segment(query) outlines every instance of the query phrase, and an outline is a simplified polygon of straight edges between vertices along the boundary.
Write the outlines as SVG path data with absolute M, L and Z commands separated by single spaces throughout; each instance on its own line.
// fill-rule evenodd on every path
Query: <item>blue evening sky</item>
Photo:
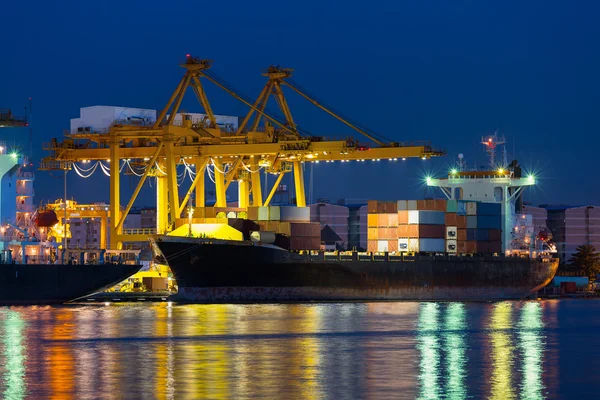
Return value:
M 114 105 L 162 109 L 184 71 L 178 65 L 187 53 L 214 60 L 213 71 L 249 96 L 257 96 L 265 80 L 259 73 L 272 63 L 295 69 L 294 80 L 330 104 L 383 135 L 397 141 L 426 140 L 448 152 L 448 156 L 437 160 L 396 163 L 314 165 L 312 198 L 327 197 L 333 200 L 343 197 L 382 199 L 423 198 L 422 175 L 433 172 L 443 173 L 462 151 L 470 165 L 487 162 L 478 139 L 498 128 L 508 139 L 509 158 L 517 158 L 526 169 L 534 169 L 540 178 L 539 187 L 528 192 L 527 200 L 537 203 L 600 204 L 597 181 L 600 116 L 600 3 L 592 1 L 354 1 L 334 2 L 309 0 L 290 2 L 212 1 L 12 1 L 1 6 L 0 105 L 20 112 L 32 96 L 34 104 L 34 163 L 44 155 L 41 143 L 60 136 L 84 105 Z M 292 111 L 299 124 L 317 135 L 350 135 L 349 129 L 289 92 Z M 69 172 L 69 195 L 81 202 L 108 201 L 108 179 L 98 170 L 95 177 L 85 180 Z M 36 203 L 62 197 L 62 181 L 45 172 L 36 174 Z M 244 115 L 246 108 L 208 83 L 206 88 L 214 110 L 220 114 Z M 4 140 L 27 148 L 27 131 L 11 129 L 0 132 Z M 153 203 L 152 188 L 146 188 L 140 205 Z M 189 111 L 201 111 L 189 95 L 183 107 Z M 124 194 L 136 185 L 128 176 L 124 180 Z

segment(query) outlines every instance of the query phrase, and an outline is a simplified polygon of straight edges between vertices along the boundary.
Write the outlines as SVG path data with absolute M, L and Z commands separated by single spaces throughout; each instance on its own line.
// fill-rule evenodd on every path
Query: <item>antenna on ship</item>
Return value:
M 486 146 L 486 151 L 488 154 L 490 161 L 490 167 L 495 170 L 497 167 L 495 159 L 496 154 L 496 147 L 499 145 L 505 145 L 505 138 L 502 136 L 498 136 L 498 130 L 496 130 L 493 135 L 483 136 L 481 140 L 481 143 Z
M 459 171 L 464 171 L 466 167 L 466 163 L 464 160 L 464 156 L 461 152 L 458 156 L 457 166 Z

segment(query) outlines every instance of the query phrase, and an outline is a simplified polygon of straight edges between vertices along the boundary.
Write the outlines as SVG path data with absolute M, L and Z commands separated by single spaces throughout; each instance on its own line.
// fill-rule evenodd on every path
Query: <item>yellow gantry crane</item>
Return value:
M 51 154 L 42 160 L 40 170 L 70 169 L 73 162 L 96 160 L 110 161 L 110 247 L 117 250 L 123 242 L 147 241 L 147 235 L 123 235 L 123 224 L 147 178 L 153 175 L 157 180 L 157 234 L 172 230 L 194 192 L 196 209 L 205 207 L 205 173 L 207 166 L 212 169 L 215 183 L 216 201 L 215 207 L 226 207 L 226 192 L 233 180 L 238 182 L 239 208 L 269 205 L 284 175 L 293 171 L 297 206 L 304 207 L 306 203 L 302 163 L 306 162 L 378 159 L 403 159 L 411 157 L 428 158 L 445 154 L 424 143 L 401 143 L 387 141 L 369 130 L 325 105 L 291 79 L 293 70 L 272 66 L 263 74 L 268 79 L 258 98 L 254 101 L 237 90 L 210 70 L 212 62 L 188 56 L 184 64 L 185 74 L 153 125 L 144 126 L 115 122 L 107 133 L 70 133 L 60 142 L 56 139 L 43 147 Z M 294 120 L 283 91 L 282 86 L 288 87 L 321 109 L 354 129 L 373 143 L 367 146 L 352 138 L 341 140 L 327 140 L 323 137 L 314 136 L 298 127 Z M 235 130 L 219 126 L 205 92 L 202 82 L 208 80 L 249 107 L 248 113 Z M 125 209 L 120 211 L 120 160 L 132 161 L 145 169 Z M 194 120 L 191 115 L 178 112 L 184 96 L 190 86 L 207 116 L 201 120 Z M 195 167 L 195 177 L 181 200 L 177 182 L 177 166 L 181 164 Z M 265 200 L 262 195 L 261 168 L 278 176 Z M 274 97 L 284 119 L 279 118 L 266 108 L 270 97 Z

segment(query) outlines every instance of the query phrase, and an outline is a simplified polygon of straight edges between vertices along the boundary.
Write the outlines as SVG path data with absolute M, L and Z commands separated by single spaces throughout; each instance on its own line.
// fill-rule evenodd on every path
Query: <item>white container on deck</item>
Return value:
M 456 253 L 457 251 L 457 240 L 449 239 L 450 240 L 446 240 L 446 252 L 449 253 Z
M 456 240 L 457 238 L 457 227 L 455 226 L 447 226 L 446 229 L 446 239 L 452 239 Z
M 398 251 L 401 252 L 408 252 L 409 250 L 409 239 L 407 238 L 402 238 L 398 239 Z
M 388 241 L 386 240 L 379 240 L 377 244 L 378 246 L 378 252 L 388 252 Z
M 409 241 L 409 251 L 413 252 L 417 252 L 420 251 L 419 244 L 419 239 L 415 238 L 410 238 Z

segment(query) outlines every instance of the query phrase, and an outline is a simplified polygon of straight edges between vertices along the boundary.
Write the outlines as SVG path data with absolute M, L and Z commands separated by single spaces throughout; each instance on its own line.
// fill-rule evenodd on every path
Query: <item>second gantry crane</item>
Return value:
M 111 248 L 118 248 L 122 242 L 146 240 L 147 236 L 123 234 L 123 224 L 147 178 L 154 175 L 157 179 L 157 233 L 163 233 L 172 230 L 195 190 L 195 208 L 205 208 L 205 170 L 210 167 L 211 177 L 215 183 L 216 207 L 226 207 L 226 191 L 232 182 L 238 182 L 239 207 L 267 206 L 285 174 L 293 171 L 297 206 L 304 207 L 306 203 L 302 162 L 341 161 L 373 159 L 426 158 L 443 155 L 442 151 L 435 150 L 427 143 L 402 143 L 389 141 L 326 105 L 291 79 L 293 70 L 272 66 L 263 74 L 268 79 L 257 99 L 252 100 L 210 70 L 212 61 L 187 56 L 184 65 L 185 73 L 166 105 L 152 125 L 142 126 L 116 121 L 106 133 L 71 133 L 62 141 L 54 140 L 44 147 L 51 155 L 42 160 L 41 169 L 70 169 L 73 162 L 96 160 L 110 162 L 110 236 Z M 372 143 L 366 145 L 353 138 L 342 140 L 328 140 L 321 136 L 315 136 L 299 127 L 294 120 L 283 91 L 285 85 L 318 107 L 355 130 Z M 203 86 L 202 80 L 208 80 L 249 107 L 249 111 L 236 129 L 219 126 Z M 136 188 L 125 209 L 121 211 L 119 164 L 121 160 L 135 163 L 144 169 Z M 184 95 L 191 86 L 207 117 L 194 120 L 193 116 L 179 111 Z M 177 178 L 177 166 L 182 164 L 189 169 L 194 168 L 195 178 L 180 199 Z M 260 172 L 261 168 L 277 176 L 269 195 L 264 200 Z M 267 106 L 271 96 L 275 99 L 283 118 L 270 111 Z

